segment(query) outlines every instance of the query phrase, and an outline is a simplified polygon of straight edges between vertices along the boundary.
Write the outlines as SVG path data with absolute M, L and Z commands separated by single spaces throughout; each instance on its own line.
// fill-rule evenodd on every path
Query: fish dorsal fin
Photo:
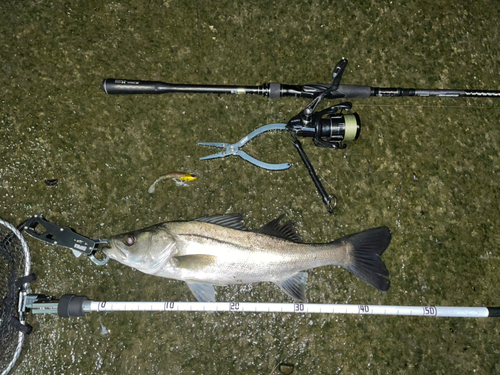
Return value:
M 278 217 L 267 224 L 256 230 L 254 232 L 272 236 L 299 243 L 303 242 L 301 237 L 291 221 L 289 221 L 281 225 L 280 222 L 285 215 L 283 214 Z
M 221 214 L 223 215 L 208 216 L 202 217 L 194 220 L 200 222 L 204 222 L 229 228 L 239 230 L 246 231 L 247 229 L 245 226 L 242 215 L 240 214 Z
M 297 301 L 306 302 L 305 287 L 307 283 L 308 277 L 308 272 L 300 272 L 292 277 L 288 279 L 283 281 L 275 282 L 275 284 L 279 286 L 282 290 L 292 298 Z

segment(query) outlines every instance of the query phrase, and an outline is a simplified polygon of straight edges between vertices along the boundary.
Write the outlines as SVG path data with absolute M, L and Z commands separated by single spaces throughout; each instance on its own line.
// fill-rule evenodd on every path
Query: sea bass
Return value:
M 283 215 L 256 230 L 247 230 L 240 214 L 230 214 L 199 218 L 193 221 L 161 223 L 148 228 L 111 237 L 110 246 L 104 250 L 110 258 L 148 274 L 185 281 L 199 302 L 215 302 L 215 286 L 264 282 L 273 282 L 294 300 L 306 301 L 305 288 L 308 276 L 306 270 L 318 267 L 332 265 L 343 267 L 370 285 L 381 291 L 388 291 L 390 284 L 388 270 L 380 257 L 391 241 L 391 233 L 388 227 L 374 228 L 324 244 L 305 244 L 291 222 L 280 224 Z

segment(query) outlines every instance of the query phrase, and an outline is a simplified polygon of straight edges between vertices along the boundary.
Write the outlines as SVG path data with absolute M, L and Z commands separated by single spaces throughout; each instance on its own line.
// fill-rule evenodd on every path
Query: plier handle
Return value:
M 260 127 L 244 137 L 238 142 L 233 144 L 212 142 L 200 142 L 196 144 L 201 145 L 221 148 L 225 148 L 225 151 L 203 157 L 199 160 L 205 160 L 217 158 L 222 158 L 231 155 L 237 155 L 249 162 L 259 167 L 270 170 L 282 170 L 290 168 L 292 164 L 290 163 L 286 163 L 274 164 L 261 161 L 251 156 L 239 148 L 243 147 L 248 142 L 257 136 L 265 132 L 273 130 L 286 130 L 286 124 L 282 123 L 273 123 Z

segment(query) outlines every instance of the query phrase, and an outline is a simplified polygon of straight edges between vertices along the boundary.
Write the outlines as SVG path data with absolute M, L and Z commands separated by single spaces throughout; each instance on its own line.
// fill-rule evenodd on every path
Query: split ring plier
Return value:
M 239 148 L 243 147 L 248 142 L 257 136 L 265 132 L 273 130 L 286 130 L 286 124 L 282 123 L 273 123 L 260 127 L 241 139 L 239 142 L 233 144 L 210 142 L 199 142 L 198 145 L 211 146 L 221 148 L 225 148 L 225 151 L 224 151 L 211 155 L 200 158 L 200 160 L 206 160 L 216 158 L 222 158 L 231 155 L 237 155 L 249 162 L 259 167 L 270 170 L 284 170 L 290 168 L 292 164 L 288 163 L 272 164 L 261 161 L 251 156 Z

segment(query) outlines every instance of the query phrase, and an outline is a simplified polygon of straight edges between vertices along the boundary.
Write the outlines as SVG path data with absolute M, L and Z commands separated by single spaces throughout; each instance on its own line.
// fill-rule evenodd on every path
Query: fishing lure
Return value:
M 152 194 L 155 190 L 156 184 L 162 180 L 171 179 L 175 182 L 177 186 L 187 186 L 187 182 L 193 181 L 197 179 L 197 176 L 193 174 L 187 174 L 183 172 L 170 172 L 161 176 L 149 187 L 148 192 Z

